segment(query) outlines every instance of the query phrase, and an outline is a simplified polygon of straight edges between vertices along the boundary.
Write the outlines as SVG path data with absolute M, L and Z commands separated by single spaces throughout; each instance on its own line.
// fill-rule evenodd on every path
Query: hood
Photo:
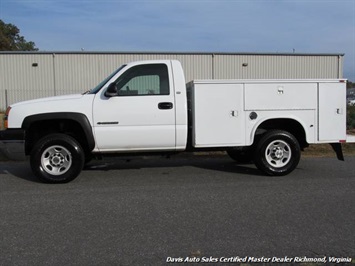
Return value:
M 85 95 L 79 94 L 71 94 L 73 95 L 68 95 L 49 97 L 43 98 L 31 100 L 19 102 L 14 104 L 11 104 L 11 107 L 13 107 L 30 104 L 46 102 L 50 102 L 66 100 L 73 100 L 82 98 Z
M 38 99 L 16 103 L 11 105 L 11 109 L 8 118 L 9 128 L 21 128 L 23 122 L 25 118 L 33 115 L 53 113 L 79 113 L 84 114 L 90 121 L 92 114 L 92 106 L 95 95 L 85 94 L 87 95 L 76 94 L 72 95 L 69 95 L 53 97 Z

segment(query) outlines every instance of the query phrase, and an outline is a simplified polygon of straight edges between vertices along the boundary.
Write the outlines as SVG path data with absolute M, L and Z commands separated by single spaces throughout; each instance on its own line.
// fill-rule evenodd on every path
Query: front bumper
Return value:
M 24 130 L 20 129 L 8 129 L 0 131 L 0 155 L 4 155 L 6 157 L 11 160 L 25 160 L 26 156 L 25 155 L 25 134 Z

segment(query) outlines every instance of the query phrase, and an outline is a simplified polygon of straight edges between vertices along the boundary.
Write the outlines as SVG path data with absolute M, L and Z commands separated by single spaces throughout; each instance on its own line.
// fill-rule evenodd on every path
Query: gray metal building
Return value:
M 161 59 L 178 59 L 182 64 L 184 69 L 187 82 L 194 79 L 313 79 L 343 78 L 343 60 L 344 54 L 296 54 L 274 53 L 164 53 L 142 52 L 0 52 L 0 110 L 4 110 L 7 105 L 20 101 L 43 97 L 83 92 L 94 87 L 102 80 L 121 65 L 131 61 Z

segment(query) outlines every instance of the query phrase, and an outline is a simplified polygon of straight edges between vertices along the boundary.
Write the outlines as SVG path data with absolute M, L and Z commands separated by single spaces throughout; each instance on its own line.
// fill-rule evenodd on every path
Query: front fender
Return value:
M 62 119 L 75 121 L 76 122 L 80 125 L 83 130 L 86 140 L 87 141 L 89 150 L 91 151 L 94 149 L 95 145 L 95 141 L 92 129 L 92 127 L 87 116 L 81 113 L 69 112 L 60 112 L 56 113 L 47 113 L 32 115 L 25 118 L 22 124 L 22 128 L 26 131 L 28 130 L 33 123 L 41 121 L 46 121 Z

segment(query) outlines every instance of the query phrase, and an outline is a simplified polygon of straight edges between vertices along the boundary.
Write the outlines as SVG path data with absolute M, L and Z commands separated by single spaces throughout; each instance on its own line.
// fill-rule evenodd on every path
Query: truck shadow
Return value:
M 213 157 L 203 156 L 191 156 L 183 157 L 178 156 L 170 158 L 152 157 L 117 158 L 110 158 L 102 160 L 94 160 L 84 167 L 84 169 L 81 175 L 85 175 L 86 173 L 97 172 L 117 171 L 122 170 L 140 170 L 158 168 L 166 168 L 171 169 L 175 168 L 188 167 L 198 168 L 206 170 L 223 172 L 246 175 L 257 176 L 264 176 L 253 164 L 247 165 L 240 165 L 236 163 L 228 157 L 224 156 Z M 32 172 L 28 161 L 24 162 L 15 162 L 9 161 L 0 163 L 0 175 L 9 174 L 30 182 L 41 183 Z
M 22 162 L 12 161 L 5 161 L 0 163 L 0 177 L 3 175 L 9 174 L 19 178 L 22 179 L 33 182 L 40 183 L 42 182 L 32 173 L 31 168 L 29 164 L 29 162 L 25 161 L 26 162 L 20 161 Z
M 212 157 L 206 156 L 190 156 L 184 157 L 176 156 L 178 157 L 164 158 L 156 158 L 149 157 L 122 159 L 124 158 L 109 159 L 98 161 L 94 161 L 85 166 L 84 170 L 89 171 L 101 171 L 122 170 L 139 169 L 162 168 L 189 167 L 200 168 L 202 169 L 216 171 L 257 176 L 266 176 L 252 164 L 238 164 L 226 156 L 216 156 Z

